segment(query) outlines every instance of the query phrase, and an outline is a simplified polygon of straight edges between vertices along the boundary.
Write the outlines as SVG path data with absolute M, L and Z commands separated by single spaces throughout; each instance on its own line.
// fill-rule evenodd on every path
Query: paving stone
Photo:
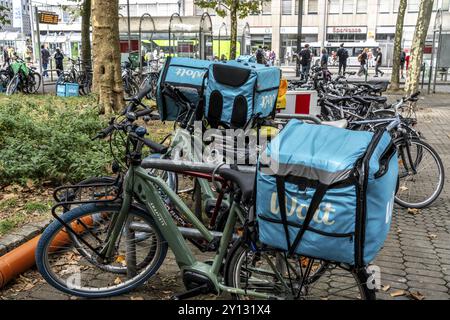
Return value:
M 443 274 L 442 272 L 438 271 L 427 270 L 412 268 L 406 268 L 406 274 L 410 274 L 424 276 L 434 277 L 438 278 L 442 278 Z
M 419 288 L 419 292 L 421 288 L 422 289 L 427 289 L 433 291 L 445 292 L 446 293 L 448 292 L 448 288 L 444 285 L 435 284 L 431 283 L 420 282 L 416 281 L 408 281 L 407 283 L 409 287 L 414 288 Z
M 446 282 L 442 277 L 442 276 L 438 278 L 439 277 L 432 277 L 420 275 L 408 274 L 407 273 L 406 278 L 410 281 L 417 281 L 421 283 L 429 283 L 443 285 L 443 287 L 446 283 Z
M 431 245 L 427 248 L 419 247 L 415 247 L 407 245 L 402 245 L 402 251 L 405 252 L 409 251 L 414 252 L 422 252 L 431 254 L 435 254 L 436 251 L 435 250 Z
M 420 292 L 423 296 L 424 294 L 424 300 L 448 300 L 448 294 L 444 294 L 446 293 L 440 291 L 436 291 L 432 290 L 421 287 L 418 288 L 414 287 L 410 287 L 409 290 L 409 292 Z
M 0 239 L 0 243 L 2 244 L 6 247 L 7 251 L 9 251 L 14 248 L 15 248 L 24 242 L 24 240 L 22 236 L 13 234 L 9 234 L 1 238 Z
M 411 262 L 406 261 L 408 262 L 403 263 L 406 268 L 414 268 L 418 269 L 436 271 L 440 271 L 441 269 L 442 268 L 438 265 L 421 263 Z
M 405 255 L 404 257 L 405 261 L 421 263 L 424 263 L 428 265 L 430 264 L 433 265 L 439 265 L 440 263 L 440 261 L 438 257 L 436 256 L 433 258 L 428 258 L 413 256 Z
M 387 267 L 380 266 L 381 268 L 381 273 L 384 274 L 388 274 L 398 276 L 404 276 L 407 274 L 405 270 L 403 269 L 394 268 L 390 267 L 391 268 Z
M 396 263 L 403 263 L 403 258 L 401 257 L 397 257 L 389 256 L 379 255 L 376 259 L 376 261 L 382 261 Z

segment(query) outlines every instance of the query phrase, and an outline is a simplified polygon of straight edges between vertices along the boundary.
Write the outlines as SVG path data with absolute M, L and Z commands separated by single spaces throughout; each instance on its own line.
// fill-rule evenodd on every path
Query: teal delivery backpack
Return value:
M 373 132 L 355 131 L 322 125 L 313 125 L 292 119 L 260 156 L 256 179 L 256 211 L 260 240 L 263 244 L 286 251 L 290 254 L 298 254 L 308 257 L 347 264 L 358 267 L 367 265 L 372 261 L 380 250 L 387 236 L 390 227 L 393 207 L 398 178 L 398 167 L 397 150 L 388 132 L 384 131 Z
M 205 116 L 211 126 L 216 127 L 220 125 L 233 128 L 242 128 L 252 117 L 256 116 L 264 118 L 274 114 L 280 81 L 281 71 L 279 68 L 254 63 L 231 60 L 226 62 L 217 62 L 210 65 L 208 73 L 208 79 L 205 91 L 205 106 L 204 110 Z
M 187 58 L 171 57 L 167 57 L 164 66 L 161 71 L 157 85 L 156 100 L 161 120 L 163 121 L 167 120 L 172 121 L 176 120 L 180 112 L 179 107 L 171 97 L 167 94 L 165 94 L 164 87 L 166 83 L 171 85 L 180 90 L 183 95 L 192 103 L 197 105 L 201 99 L 203 94 L 203 89 L 205 82 L 205 74 L 207 73 L 209 65 L 212 63 L 211 61 Z

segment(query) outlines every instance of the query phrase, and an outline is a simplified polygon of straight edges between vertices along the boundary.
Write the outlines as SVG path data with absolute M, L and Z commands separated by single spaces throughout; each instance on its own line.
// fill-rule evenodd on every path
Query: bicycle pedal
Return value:
M 209 286 L 208 284 L 204 284 L 202 285 L 194 288 L 181 293 L 176 294 L 171 297 L 170 299 L 173 300 L 181 300 L 190 298 L 209 292 Z

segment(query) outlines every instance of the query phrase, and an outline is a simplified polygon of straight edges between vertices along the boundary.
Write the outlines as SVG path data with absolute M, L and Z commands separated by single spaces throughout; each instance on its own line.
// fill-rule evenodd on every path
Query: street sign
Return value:
M 39 23 L 44 24 L 54 24 L 54 25 L 58 24 L 59 17 L 56 13 L 52 12 L 40 11 L 38 13 L 39 19 Z

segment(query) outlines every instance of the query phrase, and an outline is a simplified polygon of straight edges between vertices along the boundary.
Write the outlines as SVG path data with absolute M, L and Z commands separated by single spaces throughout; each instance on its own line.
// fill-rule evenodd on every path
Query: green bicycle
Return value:
M 28 67 L 24 61 L 16 57 L 16 61 L 10 65 L 9 70 L 11 80 L 9 82 L 6 89 L 6 94 L 11 95 L 19 91 L 26 93 L 36 93 L 41 85 L 42 79 L 41 75 L 32 67 Z
M 249 299 L 317 299 L 326 298 L 375 299 L 375 291 L 370 285 L 371 279 L 366 270 L 299 256 L 287 257 L 285 253 L 262 245 L 248 234 L 252 234 L 248 221 L 252 213 L 251 204 L 254 167 L 241 167 L 237 170 L 225 165 L 221 166 L 190 162 L 186 163 L 161 159 L 142 159 L 142 150 L 144 146 L 154 149 L 155 143 L 145 138 L 146 129 L 133 123 L 138 118 L 151 112 L 145 111 L 128 113 L 125 120 L 111 123 L 98 137 L 107 137 L 115 130 L 126 132 L 126 161 L 128 169 L 124 176 L 121 188 L 99 194 L 96 199 L 71 203 L 70 210 L 59 216 L 42 234 L 36 250 L 36 262 L 38 269 L 46 281 L 56 288 L 69 294 L 91 298 L 114 296 L 130 291 L 143 284 L 158 271 L 170 246 L 180 270 L 187 291 L 174 297 L 180 299 L 208 293 L 229 294 L 236 298 Z M 149 174 L 148 169 L 172 171 L 182 174 L 188 171 L 206 173 L 229 182 L 231 203 L 223 233 L 218 234 L 208 230 L 183 201 L 160 177 Z M 166 196 L 208 243 L 219 243 L 213 260 L 202 262 L 197 260 L 169 212 L 161 192 Z M 243 236 L 238 236 L 236 229 L 237 223 L 244 228 Z M 67 203 L 59 203 L 54 209 L 66 207 Z

